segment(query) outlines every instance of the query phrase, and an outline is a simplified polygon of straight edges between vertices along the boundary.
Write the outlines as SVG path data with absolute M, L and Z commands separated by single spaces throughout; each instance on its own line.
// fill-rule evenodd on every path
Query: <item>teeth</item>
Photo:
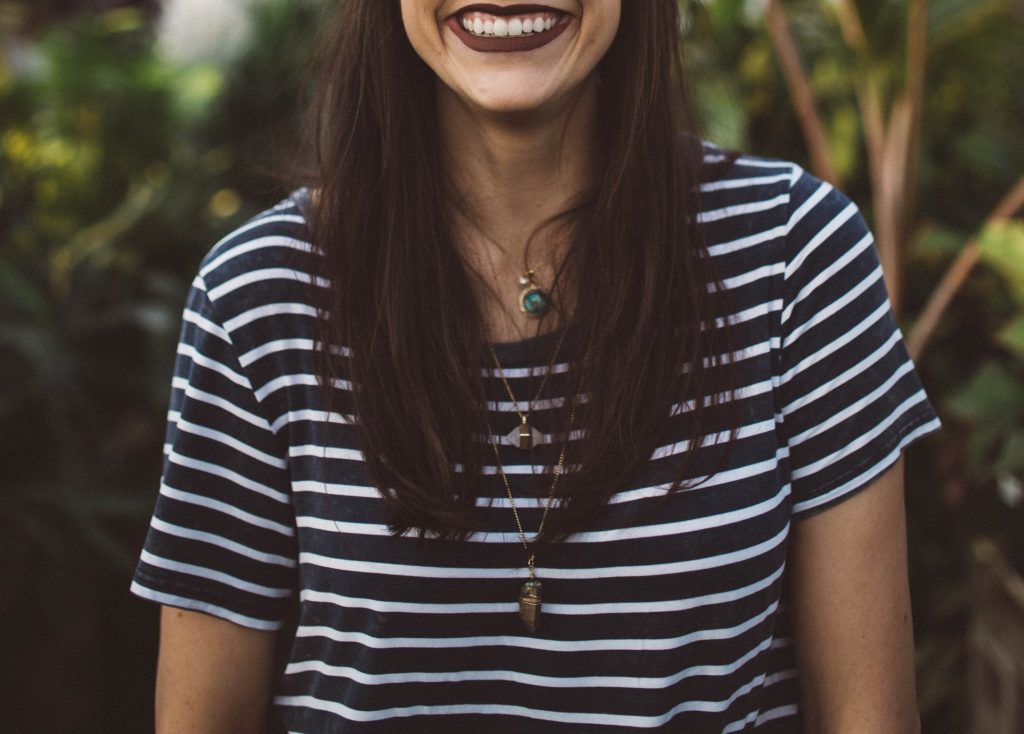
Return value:
M 541 33 L 551 30 L 558 22 L 558 17 L 553 14 L 543 14 L 524 16 L 499 17 L 477 12 L 464 14 L 461 18 L 460 25 L 468 32 L 474 35 L 484 37 L 514 37 Z

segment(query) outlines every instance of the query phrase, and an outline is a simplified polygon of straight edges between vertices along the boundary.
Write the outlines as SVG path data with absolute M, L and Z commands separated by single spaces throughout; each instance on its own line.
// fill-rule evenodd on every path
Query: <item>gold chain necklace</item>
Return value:
M 499 376 L 512 403 L 513 408 L 520 420 L 519 425 L 504 437 L 510 444 L 524 450 L 532 449 L 542 437 L 539 431 L 530 424 L 530 416 L 545 387 L 556 362 L 568 330 L 564 328 L 562 332 L 542 381 L 533 397 L 527 404 L 527 409 L 525 413 L 519 409 L 519 403 L 505 375 L 501 364 L 492 346 L 488 342 L 487 347 L 495 365 Z
M 488 421 L 488 440 L 494 452 L 497 468 L 507 494 L 515 521 L 520 542 L 527 555 L 527 566 L 529 577 L 521 586 L 518 599 L 519 609 L 519 616 L 531 633 L 536 632 L 539 626 L 542 598 L 542 582 L 536 578 L 536 551 L 531 551 L 531 543 L 527 541 L 525 532 L 517 509 L 512 491 L 500 457 L 499 445 L 493 439 Z M 535 540 L 542 533 L 545 523 L 553 505 L 556 490 L 559 480 L 565 469 L 566 453 L 574 424 L 577 404 L 574 398 L 569 421 L 568 431 L 561 449 L 558 462 L 553 471 L 553 478 Z

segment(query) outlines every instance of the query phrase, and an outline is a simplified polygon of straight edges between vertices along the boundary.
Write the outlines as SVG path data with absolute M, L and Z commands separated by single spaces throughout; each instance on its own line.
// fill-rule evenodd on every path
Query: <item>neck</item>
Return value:
M 517 279 L 527 268 L 536 270 L 538 282 L 546 289 L 560 263 L 560 246 L 564 245 L 564 229 L 545 226 L 550 220 L 573 206 L 593 183 L 597 96 L 596 81 L 590 80 L 576 97 L 558 109 L 519 115 L 482 114 L 471 109 L 442 85 L 437 95 L 446 168 L 458 199 L 455 224 L 458 244 L 468 265 L 481 277 L 503 314 L 488 314 L 493 337 L 514 338 L 530 332 L 530 322 L 508 313 L 507 302 L 514 301 Z

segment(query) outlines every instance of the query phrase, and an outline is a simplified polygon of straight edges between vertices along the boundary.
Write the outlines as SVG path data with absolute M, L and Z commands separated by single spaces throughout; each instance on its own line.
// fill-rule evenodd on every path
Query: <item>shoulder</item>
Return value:
M 312 264 L 314 248 L 306 215 L 309 193 L 301 188 L 273 207 L 260 213 L 216 243 L 205 256 L 200 265 L 197 283 L 224 318 L 229 319 L 247 310 L 280 302 L 307 302 L 310 284 L 320 280 Z
M 823 243 L 830 250 L 854 245 L 870 235 L 858 208 L 844 193 L 789 161 L 729 152 L 706 143 L 700 189 L 700 220 L 703 224 L 707 247 L 712 255 L 725 255 L 743 251 L 748 258 L 784 265 L 787 278 L 807 253 L 808 245 L 814 250 Z

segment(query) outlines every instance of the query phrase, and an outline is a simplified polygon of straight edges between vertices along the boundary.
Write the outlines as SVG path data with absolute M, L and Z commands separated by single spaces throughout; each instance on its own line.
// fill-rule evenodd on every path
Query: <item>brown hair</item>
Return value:
M 398 0 L 346 0 L 326 46 L 314 119 L 319 176 L 311 228 L 333 288 L 316 290 L 321 301 L 321 343 L 347 346 L 344 356 L 323 349 L 322 377 L 330 395 L 333 376 L 343 371 L 356 387 L 347 395 L 371 479 L 382 490 L 396 533 L 413 528 L 459 538 L 477 527 L 476 499 L 481 466 L 487 459 L 480 368 L 487 340 L 472 274 L 453 245 L 451 218 L 452 191 L 440 164 L 434 76 L 411 47 L 404 32 Z M 664 436 L 673 403 L 720 393 L 727 381 L 714 356 L 723 353 L 720 329 L 701 329 L 714 321 L 707 285 L 712 280 L 697 221 L 701 146 L 685 101 L 676 0 L 645 0 L 631 5 L 601 66 L 600 166 L 594 186 L 581 204 L 566 215 L 572 239 L 559 284 L 571 289 L 572 327 L 580 348 L 571 355 L 569 389 L 588 393 L 575 418 L 585 437 L 572 443 L 570 461 L 576 469 L 560 483 L 561 506 L 549 518 L 544 540 L 563 537 L 586 526 L 645 465 Z M 698 447 L 707 434 L 702 399 L 691 416 Z

